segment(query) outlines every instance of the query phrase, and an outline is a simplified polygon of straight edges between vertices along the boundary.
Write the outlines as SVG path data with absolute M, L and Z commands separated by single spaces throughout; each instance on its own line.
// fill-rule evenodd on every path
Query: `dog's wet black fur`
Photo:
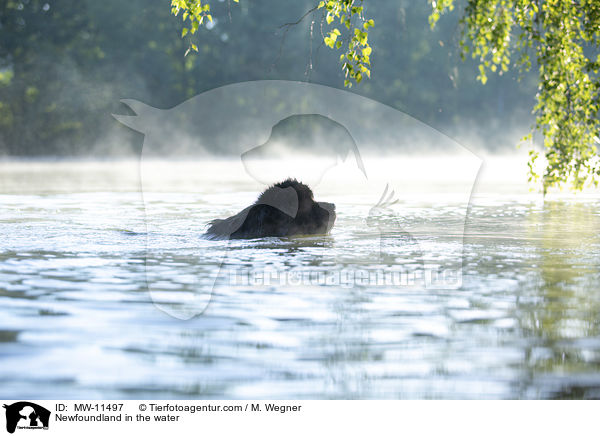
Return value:
M 205 236 L 211 239 L 249 239 L 265 237 L 284 237 L 298 235 L 306 235 L 327 234 L 333 226 L 336 216 L 334 203 L 316 202 L 313 197 L 313 192 L 308 186 L 294 179 L 288 179 L 270 187 L 259 196 L 255 203 L 233 216 L 225 219 L 217 219 L 210 222 Z

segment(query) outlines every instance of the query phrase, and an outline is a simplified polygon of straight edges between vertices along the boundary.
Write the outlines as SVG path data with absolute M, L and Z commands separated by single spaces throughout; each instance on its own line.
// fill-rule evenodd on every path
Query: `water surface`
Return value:
M 0 178 L 0 360 L 0 396 L 6 398 L 412 398 L 600 398 L 600 235 L 600 203 L 597 194 L 542 197 L 507 185 L 476 186 L 463 235 L 443 231 L 461 211 L 449 187 L 445 192 L 422 185 L 417 192 L 397 191 L 398 204 L 387 214 L 375 217 L 377 223 L 401 223 L 384 236 L 365 220 L 377 198 L 344 185 L 323 183 L 315 189 L 318 199 L 337 203 L 338 219 L 331 236 L 213 243 L 198 237 L 209 219 L 235 213 L 254 199 L 261 186 L 223 163 L 207 164 L 201 173 L 181 171 L 164 183 L 141 190 L 137 163 L 70 163 L 3 163 Z M 215 268 L 198 268 L 198 258 L 224 259 L 221 276 L 234 269 L 294 271 L 304 268 L 327 271 L 337 268 L 388 268 L 393 262 L 416 268 L 419 253 L 434 248 L 438 265 L 463 265 L 462 286 L 456 289 L 431 289 L 421 286 L 341 286 L 291 284 L 279 286 L 252 283 L 234 286 L 217 282 L 205 312 L 185 322 L 156 308 L 184 309 L 198 282 L 215 273 Z M 398 241 L 411 232 L 429 236 L 416 245 Z

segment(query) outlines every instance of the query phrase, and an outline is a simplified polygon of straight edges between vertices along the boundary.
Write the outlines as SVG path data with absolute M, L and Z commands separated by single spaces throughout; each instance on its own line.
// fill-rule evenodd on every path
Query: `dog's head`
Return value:
M 289 188 L 293 188 L 297 195 L 297 210 L 288 233 L 292 234 L 324 234 L 329 232 L 333 226 L 336 218 L 335 207 L 334 203 L 320 202 L 315 202 L 312 190 L 306 185 L 294 179 L 288 179 L 274 185 L 268 189 L 259 197 L 258 202 L 265 198 L 274 191 Z

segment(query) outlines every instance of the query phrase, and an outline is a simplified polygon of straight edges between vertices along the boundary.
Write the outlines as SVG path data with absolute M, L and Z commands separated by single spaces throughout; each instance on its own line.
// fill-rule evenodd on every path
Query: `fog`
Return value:
M 181 22 L 162 1 L 103 2 L 102 6 L 90 1 L 50 1 L 23 1 L 20 6 L 2 11 L 0 34 L 5 42 L 0 52 L 0 153 L 4 158 L 25 157 L 76 157 L 95 158 L 140 157 L 145 138 L 143 134 L 118 123 L 111 114 L 133 115 L 136 111 L 120 100 L 141 102 L 152 108 L 171 110 L 208 91 L 230 84 L 258 80 L 290 80 L 343 89 L 343 76 L 338 61 L 339 53 L 324 46 L 317 31 L 322 19 L 320 11 L 309 15 L 297 25 L 282 27 L 285 23 L 294 22 L 313 6 L 311 2 L 295 2 L 291 5 L 273 1 L 228 5 L 226 1 L 213 4 L 214 25 L 200 30 L 195 40 L 200 52 L 184 56 L 190 40 L 180 38 Z M 460 59 L 457 42 L 459 36 L 458 13 L 445 17 L 433 31 L 427 23 L 428 7 L 427 2 L 389 1 L 376 3 L 364 12 L 377 23 L 371 32 L 372 58 L 372 78 L 345 91 L 379 102 L 419 120 L 471 150 L 510 153 L 521 137 L 528 132 L 533 122 L 531 114 L 535 92 L 535 73 L 522 73 L 512 70 L 502 76 L 492 75 L 485 86 L 476 81 L 477 70 L 475 61 Z M 235 156 L 259 144 L 248 144 L 242 151 L 239 144 L 207 143 L 198 148 L 197 131 L 190 127 L 199 113 L 187 113 L 188 124 L 165 128 L 163 146 L 169 153 L 193 150 L 203 155 Z M 295 133 L 288 127 L 285 142 L 295 150 L 304 147 L 318 149 L 314 144 L 327 132 L 327 126 L 311 127 L 304 121 L 297 124 Z M 382 135 L 372 135 L 370 143 L 361 145 L 361 152 L 372 151 L 379 155 L 407 151 L 405 145 L 399 150 Z M 423 153 L 436 148 L 436 144 L 414 141 L 412 153 Z M 238 98 L 230 97 L 229 107 L 243 107 Z

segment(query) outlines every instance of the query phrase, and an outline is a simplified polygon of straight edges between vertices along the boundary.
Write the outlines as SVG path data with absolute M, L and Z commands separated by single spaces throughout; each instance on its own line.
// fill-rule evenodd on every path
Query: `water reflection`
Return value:
M 519 319 L 523 336 L 529 338 L 529 345 L 525 350 L 524 363 L 531 378 L 529 390 L 546 390 L 553 397 L 597 397 L 600 390 L 600 383 L 595 376 L 599 368 L 600 356 L 600 338 L 599 334 L 600 292 L 595 284 L 600 276 L 598 269 L 598 256 L 600 220 L 596 203 L 546 201 L 540 211 L 528 215 L 529 236 L 540 241 L 536 248 L 536 264 L 530 267 L 531 287 L 525 288 L 523 298 L 519 305 L 521 315 Z M 548 382 L 548 374 L 559 373 L 560 377 Z

